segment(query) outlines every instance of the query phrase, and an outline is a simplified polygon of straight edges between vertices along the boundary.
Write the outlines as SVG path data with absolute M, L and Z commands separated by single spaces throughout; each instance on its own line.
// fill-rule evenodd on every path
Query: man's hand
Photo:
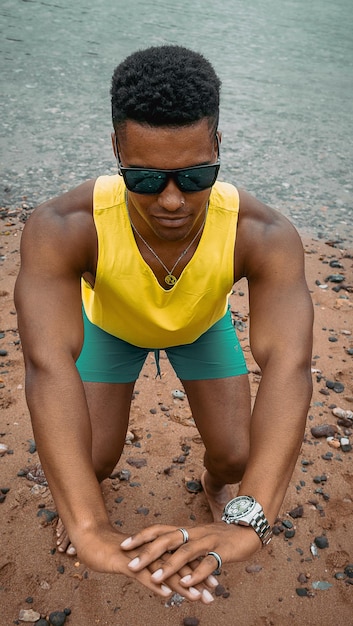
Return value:
M 210 592 L 217 584 L 217 580 L 212 576 L 204 583 L 200 582 L 206 577 L 202 576 L 195 588 L 191 582 L 186 585 L 181 584 L 181 578 L 193 576 L 193 569 L 198 563 L 189 563 L 189 559 L 179 559 L 181 566 L 176 568 L 170 568 L 166 555 L 159 557 L 144 559 L 147 565 L 136 568 L 130 566 L 131 562 L 140 556 L 140 551 L 134 550 L 125 551 L 120 547 L 124 535 L 115 531 L 109 525 L 98 532 L 86 532 L 81 534 L 77 547 L 78 557 L 91 569 L 98 572 L 123 574 L 137 580 L 154 593 L 165 598 L 176 592 L 191 601 L 199 600 L 206 604 L 212 602 L 213 598 Z M 153 577 L 153 573 L 162 569 L 166 571 L 161 580 Z
M 189 542 L 180 544 L 183 538 L 180 531 L 176 527 L 163 525 L 153 525 L 130 537 L 122 542 L 121 548 L 134 556 L 128 566 L 129 571 L 140 572 L 153 563 L 154 565 L 160 558 L 162 562 L 158 568 L 154 568 L 154 572 L 150 578 L 155 582 L 162 583 L 171 579 L 177 572 L 181 572 L 188 563 L 192 567 L 188 574 L 184 574 L 179 582 L 185 589 L 203 582 L 208 583 L 213 579 L 212 572 L 218 567 L 215 557 L 207 553 L 214 551 L 219 554 L 223 563 L 238 562 L 246 560 L 252 556 L 261 546 L 261 542 L 252 528 L 227 524 L 223 522 L 218 523 L 207 524 L 188 529 Z

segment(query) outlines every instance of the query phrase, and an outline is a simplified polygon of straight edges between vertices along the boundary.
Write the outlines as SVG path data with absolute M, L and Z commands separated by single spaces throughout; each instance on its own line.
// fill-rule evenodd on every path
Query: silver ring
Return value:
M 183 528 L 178 528 L 178 530 L 182 533 L 183 537 L 183 544 L 186 544 L 189 540 L 189 534 L 187 530 Z
M 216 559 L 217 563 L 217 568 L 213 573 L 217 575 L 218 574 L 220 574 L 220 571 L 222 567 L 222 560 L 220 556 L 217 552 L 212 551 L 207 553 L 207 556 L 210 555 L 214 557 Z

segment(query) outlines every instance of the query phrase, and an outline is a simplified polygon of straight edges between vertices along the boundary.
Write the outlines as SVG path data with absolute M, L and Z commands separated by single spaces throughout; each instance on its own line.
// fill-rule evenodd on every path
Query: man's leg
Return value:
M 101 482 L 110 475 L 120 458 L 124 445 L 128 425 L 132 394 L 135 382 L 125 383 L 107 383 L 85 382 L 84 384 L 90 415 L 92 430 L 92 459 L 97 478 Z M 72 544 L 60 519 L 57 526 L 57 545 L 60 552 L 67 552 L 72 555 L 77 553 Z
M 204 464 L 206 469 L 202 477 L 202 482 L 209 505 L 215 521 L 219 521 L 225 504 L 236 495 L 236 488 L 231 486 L 241 481 L 246 465 L 249 453 L 251 405 L 249 382 L 247 374 L 225 378 L 202 380 L 183 380 L 183 385 L 186 392 L 194 419 L 205 446 Z

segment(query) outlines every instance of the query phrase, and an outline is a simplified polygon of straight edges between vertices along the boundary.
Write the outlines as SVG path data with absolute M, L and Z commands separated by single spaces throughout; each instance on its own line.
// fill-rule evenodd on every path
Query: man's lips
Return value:
M 163 225 L 171 227 L 178 227 L 182 226 L 186 224 L 190 221 L 190 216 L 187 216 L 183 215 L 185 216 L 172 217 L 168 216 L 153 216 L 154 221 L 155 220 L 162 225 Z

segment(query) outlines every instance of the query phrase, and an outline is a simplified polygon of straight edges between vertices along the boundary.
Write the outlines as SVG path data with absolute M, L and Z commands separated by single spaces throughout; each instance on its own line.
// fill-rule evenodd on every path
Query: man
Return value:
M 271 538 L 270 528 L 279 512 L 301 445 L 311 393 L 312 306 L 304 276 L 302 247 L 297 233 L 284 217 L 232 185 L 216 182 L 220 161 L 220 136 L 218 126 L 220 81 L 205 57 L 179 46 L 163 46 L 134 53 L 116 68 L 112 82 L 113 148 L 121 175 L 89 181 L 38 208 L 27 223 L 22 237 L 22 265 L 15 292 L 26 367 L 26 391 L 39 455 L 62 522 L 59 528 L 58 548 L 65 551 L 70 539 L 82 561 L 96 571 L 121 573 L 135 578 L 163 597 L 175 590 L 189 599 L 211 603 L 215 568 L 226 562 L 246 560 Z M 111 527 L 98 483 L 111 474 L 123 450 L 134 384 L 148 352 L 154 350 L 158 367 L 159 350 L 164 348 L 186 392 L 194 418 L 205 445 L 203 484 L 215 522 L 187 529 L 155 524 L 130 539 Z M 234 283 L 244 276 L 248 279 L 250 299 L 250 336 L 252 352 L 263 373 L 252 413 L 246 366 L 228 311 L 228 298 Z M 239 483 L 238 498 L 231 487 Z

